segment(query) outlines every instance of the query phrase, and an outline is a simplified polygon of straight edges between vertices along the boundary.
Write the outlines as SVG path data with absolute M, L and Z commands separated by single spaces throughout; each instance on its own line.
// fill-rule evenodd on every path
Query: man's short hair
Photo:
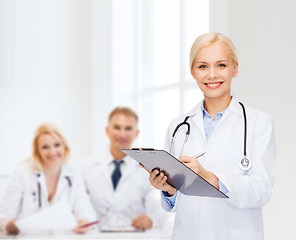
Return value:
M 117 114 L 122 114 L 128 116 L 134 117 L 136 121 L 136 124 L 138 124 L 138 116 L 136 112 L 130 108 L 128 107 L 117 107 L 113 109 L 110 113 L 108 118 L 108 122 L 110 122 L 113 116 Z

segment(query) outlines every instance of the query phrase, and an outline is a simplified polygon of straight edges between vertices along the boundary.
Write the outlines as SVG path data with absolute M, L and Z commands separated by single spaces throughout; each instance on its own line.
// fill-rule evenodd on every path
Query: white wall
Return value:
M 56 124 L 66 136 L 72 150 L 72 161 L 76 161 L 90 153 L 91 125 L 91 97 L 90 93 L 91 85 L 90 24 L 90 1 L 83 1 L 75 0 L 71 1 L 49 0 L 36 1 L 32 0 L 0 0 L 0 141 L 0 174 L 9 174 L 15 167 L 16 163 L 21 161 L 28 157 L 30 153 L 33 133 L 37 126 L 44 122 L 51 122 Z
M 108 115 L 112 107 L 112 93 L 113 95 L 111 76 L 111 60 L 112 62 L 111 54 L 112 50 L 111 49 L 111 0 L 91 0 L 91 73 L 91 88 L 89 93 L 91 97 L 91 102 L 90 106 L 91 112 L 91 135 L 90 142 L 92 151 L 99 151 L 100 147 L 106 146 L 107 138 L 105 132 L 105 127 L 107 123 Z
M 295 1 L 283 0 L 275 0 L 263 1 L 253 0 L 243 1 L 233 0 L 223 1 L 213 0 L 212 4 L 217 14 L 213 14 L 213 30 L 223 32 L 229 35 L 237 47 L 239 58 L 239 74 L 233 84 L 233 94 L 246 104 L 268 112 L 272 114 L 276 131 L 277 149 L 277 155 L 275 185 L 273 199 L 264 207 L 265 234 L 267 240 L 290 239 L 296 239 L 295 225 L 296 205 L 296 193 L 294 185 L 296 164 L 295 149 L 296 126 L 294 122 L 296 117 L 295 107 L 296 99 L 295 94 L 296 80 L 295 76 L 296 32 L 295 24 L 296 20 L 295 10 L 296 6 Z M 227 16 L 217 10 L 217 5 L 226 5 Z M 227 23 L 225 27 L 221 22 Z

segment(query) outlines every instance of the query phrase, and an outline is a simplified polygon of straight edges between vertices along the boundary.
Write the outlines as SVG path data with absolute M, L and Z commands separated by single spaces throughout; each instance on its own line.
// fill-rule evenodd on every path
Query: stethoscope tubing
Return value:
M 189 136 L 190 134 L 190 124 L 186 121 L 188 120 L 190 116 L 186 116 L 186 119 L 185 117 L 184 121 L 177 125 L 177 126 L 174 131 L 172 135 L 172 141 L 174 138 L 176 133 L 181 126 L 185 124 L 186 126 L 187 124 L 187 130 L 186 135 Z
M 39 183 L 37 183 L 38 193 L 38 205 L 40 209 L 42 208 L 42 204 L 41 189 L 41 185 L 39 181 L 40 180 L 36 181 Z M 73 187 L 72 186 L 72 182 L 69 176 L 65 176 L 65 178 L 68 182 L 69 188 Z M 39 172 L 37 175 L 38 179 L 40 177 L 40 176 Z
M 39 208 L 43 207 L 42 206 L 41 191 L 41 186 L 39 180 L 38 182 L 38 198 Z
M 240 102 L 239 103 L 241 106 L 243 110 L 244 120 L 244 156 L 247 156 L 246 146 L 247 142 L 247 120 L 246 113 L 244 105 Z
M 239 103 L 241 106 L 243 111 L 244 121 L 244 147 L 243 154 L 244 158 L 240 161 L 240 166 L 242 170 L 249 170 L 251 166 L 251 161 L 247 159 L 247 122 L 246 111 L 244 106 L 240 101 Z M 187 141 L 189 137 L 190 133 L 190 123 L 186 121 L 188 120 L 190 116 L 186 116 L 186 117 L 183 122 L 179 123 L 176 127 L 172 135 L 170 150 L 171 152 L 172 146 L 174 143 L 175 134 L 176 134 L 178 130 L 181 126 L 186 125 L 187 127 L 187 129 L 185 139 L 179 157 L 182 155 L 185 144 Z M 247 165 L 243 166 L 243 161 L 247 161 Z

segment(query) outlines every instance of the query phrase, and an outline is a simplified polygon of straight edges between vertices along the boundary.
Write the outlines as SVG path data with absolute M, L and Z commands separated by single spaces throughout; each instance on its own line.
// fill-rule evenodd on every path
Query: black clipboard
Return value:
M 181 162 L 168 152 L 164 150 L 158 150 L 146 148 L 135 148 L 131 149 L 122 149 L 122 151 L 139 163 L 148 170 L 151 171 L 157 169 L 164 172 L 168 178 L 167 182 L 178 190 L 185 195 L 200 196 L 220 198 L 227 198 L 229 197 L 216 188 Z

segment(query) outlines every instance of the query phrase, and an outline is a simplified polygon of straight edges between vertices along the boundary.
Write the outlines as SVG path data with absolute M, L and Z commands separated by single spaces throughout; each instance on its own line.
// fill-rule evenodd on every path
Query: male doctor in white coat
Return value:
M 143 230 L 150 229 L 155 226 L 160 226 L 163 222 L 167 222 L 169 214 L 162 210 L 160 202 L 160 195 L 158 191 L 152 187 L 148 179 L 148 173 L 144 170 L 133 160 L 120 150 L 122 149 L 131 148 L 133 141 L 137 138 L 139 131 L 137 126 L 138 122 L 138 116 L 133 110 L 127 107 L 117 107 L 110 113 L 106 129 L 106 133 L 110 141 L 110 145 L 106 152 L 100 148 L 100 153 L 94 155 L 87 159 L 82 168 L 82 174 L 93 206 L 101 222 L 101 228 L 108 230 L 126 230 L 139 229 Z

